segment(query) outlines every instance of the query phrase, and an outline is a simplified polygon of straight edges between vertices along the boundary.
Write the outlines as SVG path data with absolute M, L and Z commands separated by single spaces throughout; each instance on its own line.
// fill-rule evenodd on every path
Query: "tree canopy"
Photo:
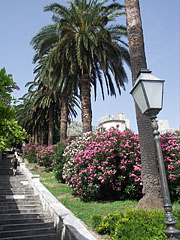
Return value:
M 19 90 L 19 88 L 13 80 L 12 75 L 10 74 L 6 74 L 6 72 L 5 68 L 4 68 L 0 70 L 0 120 L 0 151 L 2 151 L 7 148 L 11 147 L 12 145 L 16 143 L 20 143 L 25 139 L 26 133 L 24 129 L 20 126 L 18 124 L 14 119 L 15 119 L 15 109 L 10 105 L 16 100 L 12 97 L 11 93 L 12 93 L 14 89 Z

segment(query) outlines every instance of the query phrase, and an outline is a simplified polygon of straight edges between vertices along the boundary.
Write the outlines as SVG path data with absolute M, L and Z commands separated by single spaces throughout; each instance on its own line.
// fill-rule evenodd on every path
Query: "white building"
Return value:
M 169 124 L 168 120 L 158 120 L 158 130 L 161 132 L 166 130 L 169 129 Z
M 112 127 L 117 127 L 117 124 L 119 127 L 117 128 L 121 131 L 123 131 L 127 129 L 130 129 L 130 120 L 126 119 L 124 113 L 119 113 L 121 114 L 115 114 L 111 116 L 109 115 L 102 117 L 98 120 L 98 127 L 102 126 L 103 127 L 107 129 L 111 128 Z M 161 134 L 168 133 L 166 132 L 172 133 L 176 131 L 180 131 L 180 127 L 175 128 L 171 128 L 170 129 L 168 120 L 158 120 L 158 129 Z
M 119 113 L 121 114 L 115 114 L 111 116 L 109 115 L 102 117 L 98 120 L 98 127 L 102 126 L 103 127 L 106 129 L 108 129 L 112 127 L 115 127 L 116 128 L 118 124 L 118 128 L 121 132 L 122 131 L 129 129 L 130 129 L 130 120 L 129 120 L 125 118 L 125 114 L 123 113 Z

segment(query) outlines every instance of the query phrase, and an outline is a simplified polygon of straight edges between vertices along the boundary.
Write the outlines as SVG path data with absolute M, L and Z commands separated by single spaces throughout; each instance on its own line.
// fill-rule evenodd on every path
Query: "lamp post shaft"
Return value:
M 172 212 L 172 207 L 169 190 L 166 174 L 163 156 L 160 139 L 160 134 L 158 130 L 158 126 L 156 118 L 156 116 L 152 116 L 151 119 L 152 123 L 153 133 L 157 151 L 158 160 L 160 177 L 161 179 L 161 183 L 163 196 L 163 200 L 165 212 L 165 224 L 167 225 L 167 229 L 164 232 L 168 238 L 170 240 L 178 240 L 179 238 L 180 231 L 179 230 L 175 228 L 175 224 L 177 223 L 174 218 L 174 216 Z

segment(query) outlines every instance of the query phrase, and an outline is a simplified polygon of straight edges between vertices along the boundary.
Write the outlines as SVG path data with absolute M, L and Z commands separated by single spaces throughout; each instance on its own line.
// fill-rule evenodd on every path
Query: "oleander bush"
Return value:
M 36 163 L 40 166 L 44 166 L 45 167 L 47 171 L 52 171 L 53 167 L 55 163 L 55 157 L 56 153 L 53 150 L 54 145 L 50 146 L 46 146 L 36 145 L 33 143 L 28 143 L 30 144 L 26 144 L 26 145 L 24 148 L 24 152 L 25 156 L 29 162 L 30 163 Z
M 38 147 L 38 150 L 36 154 L 36 161 L 40 166 L 44 166 L 46 169 L 46 171 L 52 171 L 55 163 L 55 159 L 56 153 L 53 149 L 54 145 L 50 145 L 52 146 L 42 146 Z
M 106 131 L 101 128 L 95 133 L 90 132 L 83 135 L 83 136 L 71 141 L 71 143 L 66 147 L 63 155 L 66 159 L 66 163 L 64 165 L 63 174 L 63 178 L 73 189 L 75 194 L 79 196 L 84 200 L 117 199 L 139 199 L 142 195 L 141 165 L 140 158 L 140 147 L 138 137 L 133 132 L 129 131 L 120 132 L 117 128 L 112 128 Z
M 163 231 L 166 229 L 166 225 L 164 223 L 165 216 L 164 211 L 153 210 L 149 211 L 142 209 L 137 210 L 132 209 L 122 213 L 117 213 L 110 214 L 103 218 L 101 215 L 96 215 L 91 217 L 92 226 L 97 232 L 103 235 L 109 235 L 111 240 L 127 240 L 131 239 L 136 240 L 163 240 L 167 239 Z M 177 211 L 173 211 L 174 216 L 177 221 L 177 226 L 176 224 L 177 229 L 180 229 L 180 210 L 175 210 Z
M 25 157 L 28 161 L 30 163 L 36 163 L 37 161 L 37 157 L 36 155 L 39 150 L 40 150 L 41 146 L 36 145 L 33 143 L 29 143 L 22 149 L 24 149 L 24 153 Z
M 90 132 L 74 139 L 70 138 L 63 143 L 59 143 L 53 146 L 48 147 L 42 146 L 37 146 L 34 144 L 27 144 L 24 150 L 26 158 L 31 162 L 35 162 L 42 166 L 46 167 L 47 171 L 54 170 L 56 178 L 60 182 L 66 182 L 71 186 L 75 194 L 84 200 L 119 199 L 119 200 L 128 199 L 134 199 L 138 200 L 142 195 L 141 163 L 140 156 L 140 148 L 138 136 L 130 131 L 121 132 L 117 129 L 113 128 L 106 130 L 99 128 L 96 133 Z M 180 131 L 173 134 L 168 133 L 161 135 L 161 141 L 164 158 L 171 196 L 172 201 L 180 201 Z
M 167 133 L 161 136 L 161 141 L 164 158 L 165 165 L 168 178 L 169 185 L 171 197 L 173 201 L 180 201 L 180 131 L 178 131 L 173 134 Z

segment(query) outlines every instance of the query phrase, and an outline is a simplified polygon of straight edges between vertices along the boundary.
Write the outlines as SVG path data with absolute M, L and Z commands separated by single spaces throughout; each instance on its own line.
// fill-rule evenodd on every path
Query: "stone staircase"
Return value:
M 54 224 L 49 213 L 43 211 L 39 196 L 35 195 L 32 186 L 30 186 L 28 181 L 24 175 L 18 170 L 16 176 L 12 176 L 12 171 L 10 168 L 11 166 L 10 159 L 14 156 L 7 154 L 3 156 L 2 162 L 0 166 L 0 239 L 3 240 L 47 240 L 55 240 L 59 238 L 57 238 L 56 229 L 54 228 Z

